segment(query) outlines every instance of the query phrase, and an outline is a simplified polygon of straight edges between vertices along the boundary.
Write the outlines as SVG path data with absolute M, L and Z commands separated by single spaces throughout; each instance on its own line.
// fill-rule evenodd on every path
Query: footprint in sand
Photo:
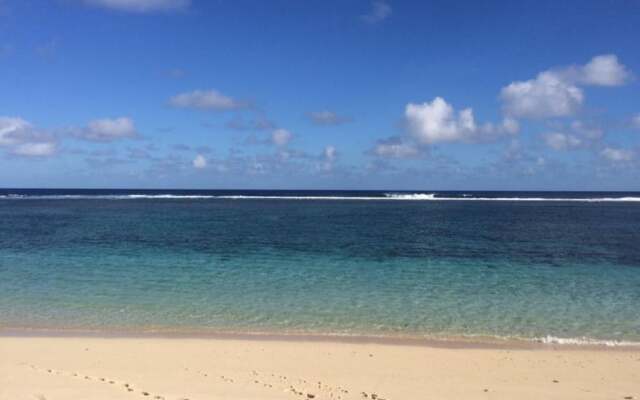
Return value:
M 35 370 L 39 370 L 50 374 L 63 375 L 70 377 L 81 378 L 85 380 L 94 380 L 98 383 L 102 383 L 114 385 L 119 381 L 105 377 L 98 377 L 94 378 L 88 375 L 82 375 L 76 372 L 68 372 L 60 371 L 52 369 L 40 369 L 33 365 L 29 367 Z M 128 392 L 136 392 L 130 383 L 124 382 L 121 386 Z M 164 400 L 166 397 L 159 395 L 153 395 L 153 399 L 158 400 Z M 146 397 L 152 396 L 151 392 L 144 391 L 140 391 L 141 394 Z M 47 400 L 42 395 L 42 399 L 39 398 L 39 400 Z

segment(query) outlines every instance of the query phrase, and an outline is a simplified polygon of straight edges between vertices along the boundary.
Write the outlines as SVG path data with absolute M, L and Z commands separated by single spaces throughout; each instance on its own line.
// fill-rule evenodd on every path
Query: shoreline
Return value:
M 105 329 L 4 327 L 0 327 L 0 338 L 73 338 L 120 339 L 171 339 L 265 341 L 270 342 L 307 342 L 357 344 L 369 344 L 399 346 L 411 346 L 450 349 L 536 350 L 554 350 L 558 349 L 575 350 L 620 351 L 640 351 L 640 342 L 592 339 L 588 338 L 561 338 L 557 337 L 531 338 L 484 336 L 464 336 L 392 335 L 280 332 L 205 330 L 179 330 L 157 329 L 140 330 L 132 329 Z

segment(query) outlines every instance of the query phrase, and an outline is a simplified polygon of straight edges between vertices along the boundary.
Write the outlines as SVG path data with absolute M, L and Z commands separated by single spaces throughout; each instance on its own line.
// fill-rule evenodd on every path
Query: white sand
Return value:
M 423 399 L 640 399 L 640 350 L 624 350 L 563 348 L 520 349 L 444 348 L 412 345 L 339 343 L 322 341 L 248 340 L 240 339 L 17 337 L 0 337 L 0 400 L 123 399 L 283 399 L 376 399 L 398 400 Z

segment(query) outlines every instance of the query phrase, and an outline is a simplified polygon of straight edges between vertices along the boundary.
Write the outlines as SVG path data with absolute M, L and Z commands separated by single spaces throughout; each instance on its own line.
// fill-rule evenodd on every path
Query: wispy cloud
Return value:
M 85 128 L 72 130 L 72 135 L 77 138 L 90 141 L 101 142 L 110 142 L 123 139 L 129 139 L 139 137 L 139 134 L 136 129 L 133 119 L 126 117 L 120 117 L 116 118 L 106 118 L 93 120 L 89 122 Z
M 175 79 L 179 79 L 184 78 L 187 74 L 187 73 L 184 69 L 178 68 L 173 68 L 166 71 L 166 75 L 171 78 Z
M 18 145 L 13 148 L 11 152 L 16 155 L 30 157 L 37 157 L 50 156 L 56 152 L 56 143 L 52 142 L 38 142 L 34 143 L 23 143 Z
M 330 172 L 334 169 L 334 165 L 336 161 L 338 156 L 338 152 L 335 146 L 331 145 L 327 145 L 324 149 L 321 156 L 321 161 L 319 167 L 322 171 L 326 172 Z
M 285 129 L 280 128 L 273 131 L 271 135 L 271 140 L 273 144 L 279 147 L 285 146 L 292 140 L 293 136 L 291 132 Z
M 361 15 L 361 19 L 369 24 L 373 24 L 378 23 L 386 19 L 391 16 L 392 12 L 392 8 L 386 1 L 382 0 L 376 0 L 371 3 L 371 7 L 369 11 L 365 14 Z
M 88 5 L 100 7 L 124 12 L 141 13 L 163 12 L 183 10 L 187 9 L 191 5 L 191 0 L 84 0 L 84 3 Z
M 601 140 L 604 136 L 604 130 L 597 126 L 589 124 L 579 120 L 575 120 L 568 127 L 543 134 L 542 138 L 546 145 L 550 148 L 557 151 L 593 148 L 601 147 Z
M 271 130 L 276 128 L 276 124 L 272 121 L 264 117 L 260 117 L 250 120 L 246 120 L 240 117 L 236 117 L 225 124 L 227 128 L 240 131 L 254 131 Z
M 334 126 L 344 124 L 350 122 L 353 120 L 349 117 L 339 115 L 331 111 L 324 110 L 320 111 L 308 112 L 307 116 L 311 122 L 317 125 L 324 126 Z
M 188 108 L 204 110 L 221 111 L 235 110 L 248 108 L 251 104 L 248 102 L 238 100 L 225 95 L 214 89 L 207 90 L 196 90 L 189 92 L 181 93 L 173 97 L 169 101 L 170 105 L 177 108 Z
M 581 148 L 584 144 L 583 140 L 575 135 L 559 132 L 552 132 L 543 134 L 543 138 L 547 146 L 555 150 L 564 150 Z
M 408 141 L 396 136 L 385 139 L 378 140 L 373 149 L 369 151 L 369 154 L 384 158 L 405 159 L 412 159 L 421 157 L 423 154 L 423 149 L 419 148 L 415 143 Z
M 617 163 L 624 162 L 628 162 L 632 161 L 635 157 L 634 152 L 628 149 L 610 147 L 606 147 L 599 153 L 603 158 L 611 162 Z

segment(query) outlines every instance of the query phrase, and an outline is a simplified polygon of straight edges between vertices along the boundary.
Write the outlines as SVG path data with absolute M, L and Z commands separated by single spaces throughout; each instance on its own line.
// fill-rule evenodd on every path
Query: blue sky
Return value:
M 0 187 L 252 188 L 478 190 L 640 190 L 640 1 L 503 1 L 346 1 L 63 0 L 0 0 Z

